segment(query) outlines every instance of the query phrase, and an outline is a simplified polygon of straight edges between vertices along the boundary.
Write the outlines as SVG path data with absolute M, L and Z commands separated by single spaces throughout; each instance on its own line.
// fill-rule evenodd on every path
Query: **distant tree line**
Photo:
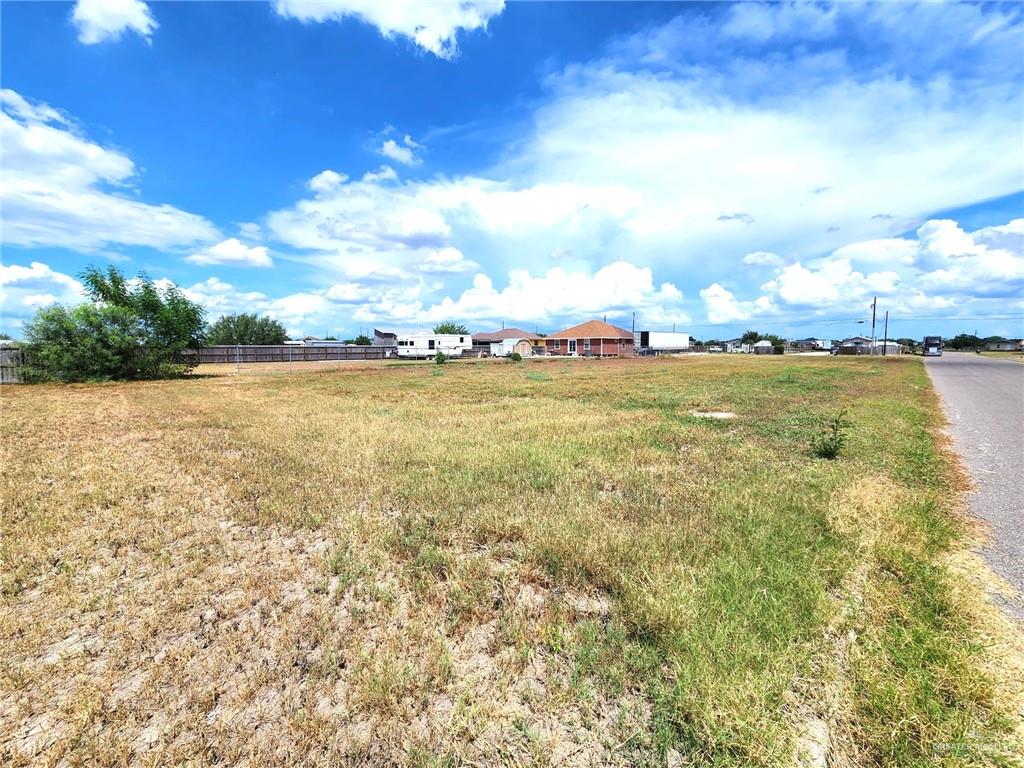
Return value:
M 205 337 L 206 344 L 211 346 L 224 345 L 271 345 L 282 344 L 289 339 L 285 328 L 280 322 L 269 317 L 243 313 L 222 316 L 209 327 Z
M 961 333 L 949 339 L 943 341 L 943 345 L 948 348 L 953 350 L 978 348 L 993 342 L 1005 341 L 1006 339 L 1001 336 L 996 336 L 980 337 L 973 334 Z

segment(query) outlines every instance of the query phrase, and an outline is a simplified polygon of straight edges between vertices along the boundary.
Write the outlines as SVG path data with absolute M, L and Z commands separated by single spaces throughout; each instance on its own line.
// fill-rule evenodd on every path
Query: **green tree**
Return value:
M 907 346 L 911 347 L 916 346 L 919 342 L 911 338 L 907 337 L 902 337 L 896 340 L 902 346 Z
M 45 381 L 52 380 L 70 382 L 138 378 L 138 351 L 146 339 L 139 317 L 126 308 L 95 304 L 85 304 L 72 308 L 56 305 L 40 309 L 25 328 L 26 364 L 24 374 L 27 381 Z
M 289 339 L 285 327 L 279 322 L 269 317 L 243 313 L 223 316 L 210 326 L 205 338 L 208 345 L 273 345 L 282 344 Z
M 433 331 L 436 334 L 455 334 L 468 335 L 469 331 L 465 325 L 455 323 L 450 321 L 445 321 L 434 326 Z
M 368 346 L 372 345 L 372 340 L 364 334 L 361 334 L 353 338 L 344 339 L 344 343 L 353 345 Z
M 981 344 L 981 339 L 977 336 L 972 334 L 962 333 L 955 336 L 951 339 L 945 342 L 945 346 L 954 349 L 961 349 L 977 347 Z
M 759 341 L 763 338 L 759 331 L 752 330 L 747 330 L 742 336 L 740 340 L 742 344 L 753 344 Z
M 774 354 L 783 354 L 785 349 L 785 341 L 783 338 L 773 334 L 769 334 L 762 336 L 762 339 L 768 340 L 772 343 Z
M 90 265 L 81 276 L 86 292 L 92 303 L 71 309 L 57 306 L 40 310 L 26 330 L 26 356 L 31 378 L 70 381 L 113 379 L 157 378 L 183 374 L 194 365 L 194 357 L 184 353 L 203 344 L 203 309 L 189 299 L 173 284 L 158 286 L 143 273 L 131 281 L 113 266 L 103 270 Z

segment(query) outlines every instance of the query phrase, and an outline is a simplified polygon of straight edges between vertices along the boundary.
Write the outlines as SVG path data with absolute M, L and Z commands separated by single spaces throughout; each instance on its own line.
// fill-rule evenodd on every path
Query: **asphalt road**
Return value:
M 955 444 L 976 484 L 976 489 L 969 497 L 970 511 L 990 526 L 990 539 L 982 549 L 982 554 L 993 570 L 1017 589 L 1016 599 L 1005 601 L 1007 609 L 1019 619 L 1024 620 L 1024 472 L 1024 363 L 1013 360 L 988 358 L 970 353 L 945 352 L 942 357 L 926 359 L 926 366 L 935 388 L 942 398 Z

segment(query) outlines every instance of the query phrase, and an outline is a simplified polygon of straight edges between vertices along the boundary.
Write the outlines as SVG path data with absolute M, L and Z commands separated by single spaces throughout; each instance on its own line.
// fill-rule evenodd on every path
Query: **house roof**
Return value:
M 764 339 L 757 342 L 752 346 L 757 347 L 762 347 L 774 346 L 770 340 Z
M 498 331 L 474 333 L 473 338 L 475 342 L 496 342 L 511 339 L 527 339 L 531 340 L 540 338 L 537 333 L 530 332 L 517 328 L 505 328 Z
M 626 330 L 602 321 L 594 319 L 550 335 L 548 339 L 596 338 L 628 339 L 633 340 L 633 334 Z
M 392 332 L 384 332 L 374 328 L 374 336 L 380 338 L 397 338 L 397 334 Z
M 842 340 L 842 343 L 846 344 L 847 343 L 860 341 L 863 342 L 869 342 L 872 340 L 866 337 L 860 336 L 852 336 L 854 337 L 849 337 Z

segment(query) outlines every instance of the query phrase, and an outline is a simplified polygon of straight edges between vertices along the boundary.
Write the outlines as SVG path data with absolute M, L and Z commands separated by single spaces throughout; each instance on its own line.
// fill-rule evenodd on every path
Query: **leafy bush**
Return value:
M 71 309 L 58 305 L 40 309 L 25 330 L 25 365 L 24 376 L 27 381 L 87 381 L 134 378 L 137 368 L 138 350 L 145 337 L 138 318 L 131 312 L 121 307 L 82 305 Z
M 521 354 L 517 352 L 513 352 L 510 357 L 510 359 L 514 362 L 521 362 L 522 358 Z
M 255 314 L 245 314 L 224 315 L 211 325 L 206 335 L 206 343 L 210 345 L 270 345 L 283 344 L 288 338 L 285 327 L 279 322 L 269 317 L 260 317 Z
M 174 285 L 158 287 L 144 275 L 130 282 L 113 266 L 104 271 L 90 266 L 81 276 L 87 293 L 94 302 L 73 308 L 54 306 L 41 309 L 26 328 L 26 379 L 33 381 L 55 380 L 67 382 L 118 379 L 150 379 L 181 375 L 192 369 L 194 357 L 183 354 L 186 350 L 203 345 L 203 308 L 186 298 Z
M 435 356 L 435 363 L 439 365 L 444 364 L 448 362 L 448 358 L 442 351 L 438 350 Z
M 815 457 L 827 459 L 835 459 L 846 443 L 847 432 L 851 424 L 845 417 L 847 410 L 843 409 L 837 415 L 823 423 L 821 432 L 813 437 L 811 441 L 811 452 Z

